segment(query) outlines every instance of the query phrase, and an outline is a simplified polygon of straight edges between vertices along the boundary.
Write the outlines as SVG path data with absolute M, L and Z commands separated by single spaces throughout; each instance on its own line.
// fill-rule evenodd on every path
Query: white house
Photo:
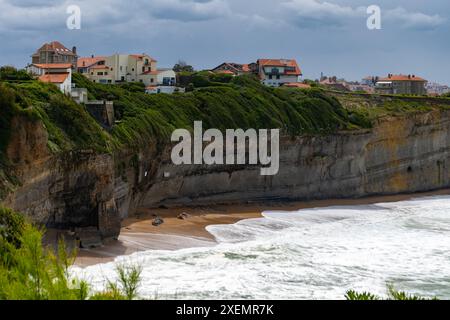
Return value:
M 65 94 L 70 95 L 71 93 L 71 77 L 69 73 L 63 73 L 61 74 L 45 74 L 40 76 L 39 79 L 40 81 L 55 84 L 60 90 L 62 92 Z
M 70 95 L 72 86 L 72 64 L 32 64 L 26 68 L 31 74 L 37 76 L 40 81 L 54 84 L 65 94 Z
M 277 87 L 289 83 L 295 83 L 299 82 L 299 79 L 302 73 L 296 61 L 291 59 L 259 59 L 257 62 L 258 68 L 258 72 L 262 83 L 268 86 Z
M 161 69 L 157 69 L 157 84 L 163 86 L 175 86 L 176 84 L 176 75 L 175 71 L 169 68 L 165 68 Z
M 146 93 L 151 94 L 161 93 L 172 94 L 176 92 L 185 92 L 185 89 L 176 86 L 176 75 L 175 71 L 169 68 L 165 68 L 163 69 L 159 69 L 156 71 L 157 77 L 156 84 L 151 84 L 153 85 L 146 86 Z
M 33 75 L 38 76 L 49 73 L 55 74 L 64 73 L 72 73 L 72 65 L 70 64 L 57 64 L 54 63 L 50 64 L 32 64 L 26 67 L 27 71 Z
M 113 54 L 115 55 L 104 57 L 100 57 L 80 58 L 79 70 L 83 72 L 84 75 L 94 82 L 108 84 L 113 84 L 127 82 L 141 82 L 148 86 L 157 84 L 157 61 L 151 57 L 145 54 Z

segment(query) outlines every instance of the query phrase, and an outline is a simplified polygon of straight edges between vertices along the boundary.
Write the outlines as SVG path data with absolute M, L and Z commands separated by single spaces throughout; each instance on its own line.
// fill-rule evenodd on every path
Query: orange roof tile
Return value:
M 39 80 L 43 82 L 52 83 L 63 83 L 67 78 L 69 74 L 70 73 L 64 73 L 60 74 L 46 74 L 39 77 Z
M 243 64 L 242 67 L 243 72 L 250 72 L 250 68 L 248 64 Z
M 420 77 L 413 75 L 392 75 L 385 78 L 380 78 L 379 81 L 423 81 L 425 82 L 428 81 Z
M 68 49 L 62 44 L 58 41 L 53 41 L 49 43 L 45 43 L 44 45 L 40 46 L 42 47 L 33 55 L 37 55 L 41 50 L 48 51 L 54 51 L 61 54 L 66 55 L 75 55 L 72 51 Z
M 295 68 L 295 71 L 286 71 L 285 74 L 292 75 L 301 75 L 302 73 L 295 59 L 258 59 L 258 64 L 261 66 L 266 66 L 287 67 L 291 67 Z
M 97 56 L 95 57 L 83 57 L 78 59 L 77 63 L 77 67 L 80 68 L 89 67 L 93 65 L 99 63 L 97 62 L 103 61 L 107 58 L 103 56 Z
M 35 66 L 41 69 L 67 69 L 72 68 L 72 64 L 62 64 L 53 63 L 49 64 L 32 64 Z

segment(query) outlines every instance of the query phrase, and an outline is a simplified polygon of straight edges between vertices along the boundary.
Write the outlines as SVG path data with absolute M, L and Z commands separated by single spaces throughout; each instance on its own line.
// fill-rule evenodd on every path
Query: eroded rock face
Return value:
M 175 166 L 171 164 L 167 150 L 155 175 L 145 179 L 142 173 L 146 168 L 139 168 L 139 176 L 142 181 L 139 190 L 132 195 L 140 205 L 146 206 L 204 204 L 255 201 L 272 199 L 291 200 L 359 197 L 380 194 L 408 193 L 450 187 L 450 111 L 434 111 L 429 113 L 382 119 L 372 130 L 353 131 L 324 136 L 298 137 L 294 139 L 283 138 L 280 144 L 280 172 L 274 176 L 260 176 L 259 166 Z
M 8 151 L 14 162 L 22 186 L 8 196 L 5 204 L 26 214 L 35 221 L 57 228 L 96 227 L 102 238 L 118 237 L 120 229 L 120 219 L 133 214 L 138 206 L 156 207 L 160 206 L 191 205 L 270 200 L 293 200 L 359 197 L 378 194 L 390 194 L 432 190 L 450 186 L 450 111 L 434 111 L 426 113 L 381 119 L 374 129 L 338 133 L 333 135 L 284 138 L 280 141 L 280 170 L 277 176 L 261 176 L 259 166 L 174 166 L 170 160 L 170 149 L 158 150 L 152 142 L 139 153 L 123 150 L 113 155 L 100 155 L 90 152 L 79 152 L 63 155 L 53 156 L 47 152 L 45 130 L 38 127 L 19 129 L 20 134 L 14 136 L 14 147 Z
M 117 237 L 120 231 L 120 220 L 114 198 L 114 164 L 112 155 L 98 155 L 90 151 L 76 152 L 55 156 L 50 154 L 47 147 L 47 134 L 41 121 L 30 122 L 24 118 L 19 121 L 13 120 L 13 130 L 14 134 L 8 148 L 8 156 L 12 163 L 15 173 L 21 184 L 17 189 L 6 198 L 3 204 L 26 214 L 31 221 L 53 228 L 95 227 L 103 238 Z

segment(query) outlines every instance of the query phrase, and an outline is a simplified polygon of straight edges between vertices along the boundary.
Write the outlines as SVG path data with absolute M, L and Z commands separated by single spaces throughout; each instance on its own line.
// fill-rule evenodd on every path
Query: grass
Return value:
M 388 95 L 370 94 L 366 93 L 362 94 L 335 92 L 329 92 L 329 94 L 337 98 L 346 110 L 354 114 L 358 114 L 362 118 L 371 123 L 378 119 L 388 116 L 402 116 L 429 112 L 433 110 L 446 110 L 450 109 L 450 99 L 443 97 L 408 96 L 392 95 Z
M 123 86 L 94 84 L 81 75 L 74 75 L 74 81 L 78 87 L 86 87 L 93 99 L 108 99 L 114 101 L 116 117 L 121 122 L 114 127 L 111 133 L 114 140 L 120 145 L 137 147 L 149 141 L 156 141 L 163 144 L 168 143 L 171 132 L 176 128 L 192 128 L 194 120 L 202 120 L 204 128 L 217 128 L 222 130 L 229 128 L 268 128 L 279 128 L 286 134 L 293 135 L 306 134 L 324 134 L 340 130 L 358 128 L 366 123 L 355 121 L 336 99 L 317 89 L 307 91 L 274 89 L 263 86 L 252 76 L 232 77 L 219 77 L 211 75 L 210 79 L 204 73 L 190 76 L 195 89 L 191 92 L 169 95 L 163 94 L 149 95 L 137 90 L 131 91 Z

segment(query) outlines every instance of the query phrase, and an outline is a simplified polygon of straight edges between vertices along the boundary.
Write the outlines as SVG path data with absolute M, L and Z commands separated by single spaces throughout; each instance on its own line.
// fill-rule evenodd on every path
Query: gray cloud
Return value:
M 81 55 L 138 52 L 146 52 L 156 57 L 162 66 L 172 66 L 180 57 L 200 68 L 212 67 L 225 60 L 248 62 L 263 57 L 280 57 L 297 58 L 307 78 L 317 78 L 321 71 L 353 79 L 357 79 L 368 74 L 413 73 L 432 79 L 450 83 L 450 66 L 445 63 L 450 46 L 444 40 L 450 31 L 447 12 L 450 12 L 450 2 L 446 0 L 435 0 L 426 2 L 414 0 L 197 0 L 0 0 L 0 43 L 5 44 L 0 46 L 0 65 L 13 64 L 22 67 L 29 62 L 31 54 L 44 42 L 59 40 L 68 47 L 77 46 Z M 378 2 L 382 10 L 383 30 L 369 31 L 366 27 L 366 6 Z M 82 30 L 68 30 L 66 26 L 66 7 L 71 4 L 80 5 L 82 12 Z M 410 50 L 413 43 L 415 50 Z
M 423 13 L 417 12 L 409 12 L 405 9 L 399 6 L 398 8 L 386 11 L 386 18 L 390 21 L 394 23 L 399 23 L 402 27 L 406 28 L 427 29 L 433 29 L 445 23 L 446 19 L 437 14 L 432 15 L 428 15 Z
M 149 15 L 162 19 L 185 21 L 198 21 L 214 19 L 231 15 L 231 11 L 226 1 L 222 0 L 154 0 L 149 2 Z
M 361 20 L 368 17 L 366 11 L 367 7 L 343 5 L 327 1 L 313 0 L 290 0 L 281 4 L 286 9 L 285 13 L 289 20 L 296 25 L 309 28 L 328 27 L 351 25 L 357 20 Z M 385 6 L 381 6 L 382 20 L 390 24 L 398 24 L 405 28 L 426 29 L 435 28 L 447 21 L 438 14 L 430 15 L 419 12 L 412 12 L 407 10 L 402 7 L 398 7 L 395 9 L 385 9 Z

